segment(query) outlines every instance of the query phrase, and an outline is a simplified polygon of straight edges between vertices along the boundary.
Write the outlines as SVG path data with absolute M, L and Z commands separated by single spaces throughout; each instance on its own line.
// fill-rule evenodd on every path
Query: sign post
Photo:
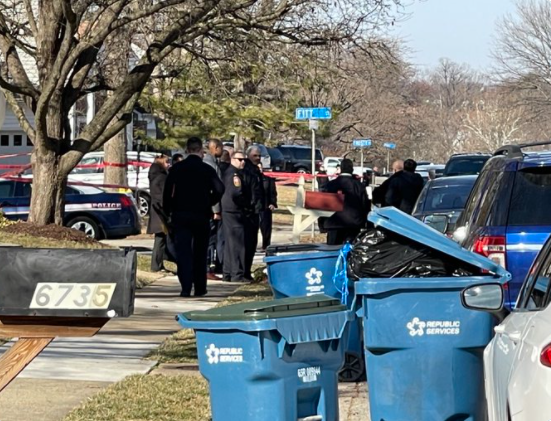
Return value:
M 383 147 L 387 148 L 387 164 L 388 172 L 390 172 L 390 151 L 396 149 L 396 144 L 392 143 L 385 143 L 384 142 Z
M 353 142 L 353 146 L 356 147 L 360 148 L 361 171 L 362 176 L 363 178 L 364 166 L 364 160 L 363 149 L 366 147 L 370 147 L 372 143 L 371 139 L 354 139 Z
M 331 107 L 323 107 L 319 108 L 297 108 L 295 111 L 295 116 L 296 120 L 309 120 L 309 127 L 312 132 L 312 153 L 311 157 L 312 163 L 311 169 L 312 177 L 312 191 L 315 191 L 316 179 L 315 175 L 316 171 L 315 159 L 316 155 L 316 132 L 319 128 L 319 120 L 328 120 L 332 118 Z M 314 236 L 314 226 L 312 223 L 312 236 Z

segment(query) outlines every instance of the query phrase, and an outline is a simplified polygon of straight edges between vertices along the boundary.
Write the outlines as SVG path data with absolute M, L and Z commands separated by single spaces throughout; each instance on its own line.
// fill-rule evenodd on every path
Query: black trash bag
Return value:
M 393 232 L 380 228 L 365 231 L 358 236 L 347 259 L 349 279 L 356 280 L 363 278 L 427 277 L 471 276 L 475 274 L 480 274 L 480 270 L 473 266 Z

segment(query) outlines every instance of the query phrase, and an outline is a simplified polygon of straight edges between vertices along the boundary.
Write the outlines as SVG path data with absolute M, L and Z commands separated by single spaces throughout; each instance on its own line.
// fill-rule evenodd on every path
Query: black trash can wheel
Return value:
M 345 357 L 345 362 L 343 367 L 339 373 L 339 382 L 357 382 L 365 380 L 365 364 L 364 360 L 363 355 L 353 352 L 346 352 Z

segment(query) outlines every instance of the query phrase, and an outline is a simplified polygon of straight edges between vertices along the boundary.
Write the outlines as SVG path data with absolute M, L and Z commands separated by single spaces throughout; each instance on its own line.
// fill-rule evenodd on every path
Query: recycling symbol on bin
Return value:
M 219 356 L 220 352 L 218 348 L 213 344 L 212 343 L 206 351 L 206 354 L 208 358 L 208 363 L 211 364 L 217 364 L 219 361 Z
M 312 285 L 321 284 L 322 282 L 322 277 L 323 273 L 315 268 L 311 268 L 309 272 L 306 273 L 306 279 L 308 280 L 308 284 Z
M 409 334 L 413 337 L 418 336 L 423 336 L 424 334 L 424 329 L 426 326 L 426 322 L 420 321 L 420 319 L 416 317 L 406 325 L 409 330 Z

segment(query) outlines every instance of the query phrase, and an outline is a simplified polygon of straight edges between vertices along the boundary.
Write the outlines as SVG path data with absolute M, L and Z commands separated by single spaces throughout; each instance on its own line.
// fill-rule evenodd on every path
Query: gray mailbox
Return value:
M 112 317 L 127 317 L 133 314 L 135 293 L 137 260 L 136 252 L 132 250 L 46 249 L 35 249 L 16 247 L 0 247 L 0 337 L 19 337 L 18 341 L 0 357 L 0 392 L 56 337 L 89 337 L 95 335 Z
M 136 252 L 120 250 L 56 249 L 34 249 L 8 247 L 0 249 L 0 316 L 75 317 L 129 317 L 133 312 L 136 271 Z

